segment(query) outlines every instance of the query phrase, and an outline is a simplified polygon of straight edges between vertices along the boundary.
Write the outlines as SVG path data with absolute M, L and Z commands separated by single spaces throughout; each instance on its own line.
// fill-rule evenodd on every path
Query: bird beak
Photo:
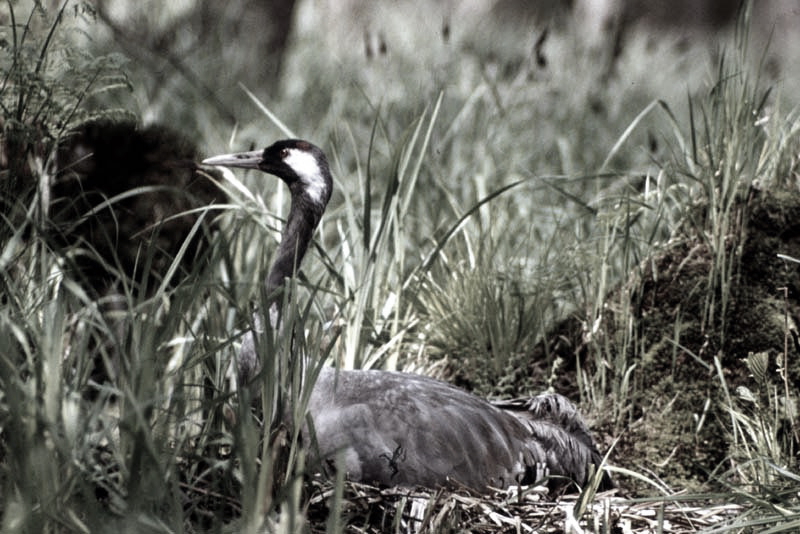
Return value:
M 263 150 L 247 152 L 221 155 L 209 158 L 202 161 L 203 165 L 235 167 L 249 169 L 258 169 L 263 156 Z

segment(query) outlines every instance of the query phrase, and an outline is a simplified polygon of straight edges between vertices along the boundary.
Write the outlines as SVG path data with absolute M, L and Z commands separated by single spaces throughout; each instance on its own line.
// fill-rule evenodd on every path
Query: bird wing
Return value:
M 351 479 L 383 485 L 403 485 L 437 487 L 457 483 L 482 491 L 488 486 L 503 487 L 535 478 L 536 468 L 546 465 L 551 474 L 577 478 L 582 484 L 589 463 L 594 458 L 582 443 L 552 421 L 522 417 L 445 383 L 418 375 L 377 371 L 336 371 L 332 369 L 322 373 L 312 393 L 310 407 L 320 460 L 329 462 L 339 450 L 344 456 L 344 467 Z
M 603 459 L 585 422 L 574 404 L 565 397 L 558 394 L 542 394 L 538 396 L 491 402 L 493 405 L 518 419 L 528 428 L 534 441 L 543 445 L 546 454 L 548 467 L 551 474 L 566 475 L 582 486 L 591 466 L 599 467 Z M 604 473 L 599 489 L 611 489 L 614 485 L 608 474 Z

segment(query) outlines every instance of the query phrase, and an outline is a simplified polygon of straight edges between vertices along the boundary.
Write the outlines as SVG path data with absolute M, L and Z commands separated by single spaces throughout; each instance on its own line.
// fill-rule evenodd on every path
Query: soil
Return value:
M 800 315 L 800 265 L 777 255 L 800 259 L 800 193 L 752 190 L 734 209 L 732 220 L 739 222 L 726 238 L 724 256 L 731 267 L 726 283 L 710 274 L 720 261 L 705 236 L 686 230 L 669 242 L 658 255 L 647 259 L 606 300 L 601 326 L 588 337 L 584 322 L 574 316 L 560 323 L 531 354 L 531 374 L 546 372 L 556 357 L 568 362 L 581 362 L 582 372 L 599 372 L 594 362 L 626 361 L 625 369 L 631 369 L 627 406 L 615 406 L 596 415 L 592 424 L 598 441 L 607 445 L 618 439 L 610 456 L 611 463 L 647 475 L 673 490 L 707 488 L 710 481 L 727 480 L 719 475 L 735 465 L 741 452 L 734 444 L 730 412 L 731 400 L 737 405 L 737 388 L 743 386 L 762 395 L 756 399 L 767 408 L 775 405 L 787 385 L 795 394 L 800 380 L 797 322 Z M 574 365 L 565 367 L 555 389 L 577 399 L 579 378 Z M 748 354 L 766 353 L 767 371 L 757 381 L 747 363 Z M 621 383 L 623 376 L 611 363 L 605 368 L 609 384 Z M 622 489 L 642 490 L 637 480 L 619 480 Z M 791 440 L 791 423 L 783 417 L 782 438 Z M 781 373 L 784 358 L 788 358 L 787 382 Z M 605 401 L 621 397 L 608 394 Z

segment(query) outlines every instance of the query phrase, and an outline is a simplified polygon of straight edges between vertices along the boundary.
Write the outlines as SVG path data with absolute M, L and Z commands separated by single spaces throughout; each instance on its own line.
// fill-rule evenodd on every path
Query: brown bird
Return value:
M 459 484 L 479 491 L 541 481 L 546 478 L 551 489 L 573 483 L 584 486 L 591 471 L 600 468 L 602 458 L 585 424 L 572 402 L 557 394 L 492 403 L 446 383 L 417 374 L 372 370 L 339 370 L 325 366 L 313 386 L 308 407 L 316 439 L 314 452 L 321 465 L 329 465 L 341 450 L 345 465 L 337 465 L 352 480 L 387 486 L 395 485 L 441 487 Z M 303 140 L 282 140 L 260 151 L 223 155 L 204 160 L 204 164 L 262 170 L 283 180 L 291 191 L 291 207 L 276 259 L 266 279 L 267 294 L 272 294 L 296 273 L 332 193 L 332 180 L 326 156 L 317 146 Z M 239 384 L 247 384 L 261 367 L 252 332 L 246 333 L 238 361 Z M 266 313 L 274 328 L 280 323 L 276 304 Z M 611 479 L 604 473 L 600 488 L 612 487 Z M 264 323 L 260 313 L 255 318 L 256 329 Z

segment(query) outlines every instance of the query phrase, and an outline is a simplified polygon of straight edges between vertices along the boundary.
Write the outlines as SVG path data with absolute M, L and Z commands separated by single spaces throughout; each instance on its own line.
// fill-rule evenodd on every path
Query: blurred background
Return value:
M 223 3 L 183 1 L 170 3 L 109 1 L 93 3 L 88 45 L 101 52 L 118 51 L 127 58 L 136 110 L 147 120 L 177 121 L 186 127 L 213 120 L 224 140 L 224 130 L 253 128 L 254 108 L 246 105 L 242 85 L 279 112 L 286 123 L 307 136 L 330 133 L 324 118 L 352 106 L 360 110 L 371 105 L 409 107 L 445 91 L 448 101 L 467 99 L 483 78 L 524 78 L 527 84 L 565 89 L 558 81 L 570 80 L 568 95 L 555 95 L 538 106 L 555 108 L 587 104 L 611 83 L 624 93 L 628 113 L 633 113 L 638 102 L 656 97 L 664 99 L 694 91 L 707 79 L 713 51 L 719 47 L 719 38 L 732 28 L 739 3 L 735 0 L 666 1 L 594 0 L 420 2 L 292 1 L 252 2 L 239 0 Z M 790 0 L 763 0 L 753 6 L 754 51 L 766 50 L 765 68 L 771 79 L 797 82 L 796 69 L 798 6 Z M 264 144 L 267 133 L 246 132 L 247 140 Z M 547 142 L 543 131 L 537 135 L 540 144 Z

